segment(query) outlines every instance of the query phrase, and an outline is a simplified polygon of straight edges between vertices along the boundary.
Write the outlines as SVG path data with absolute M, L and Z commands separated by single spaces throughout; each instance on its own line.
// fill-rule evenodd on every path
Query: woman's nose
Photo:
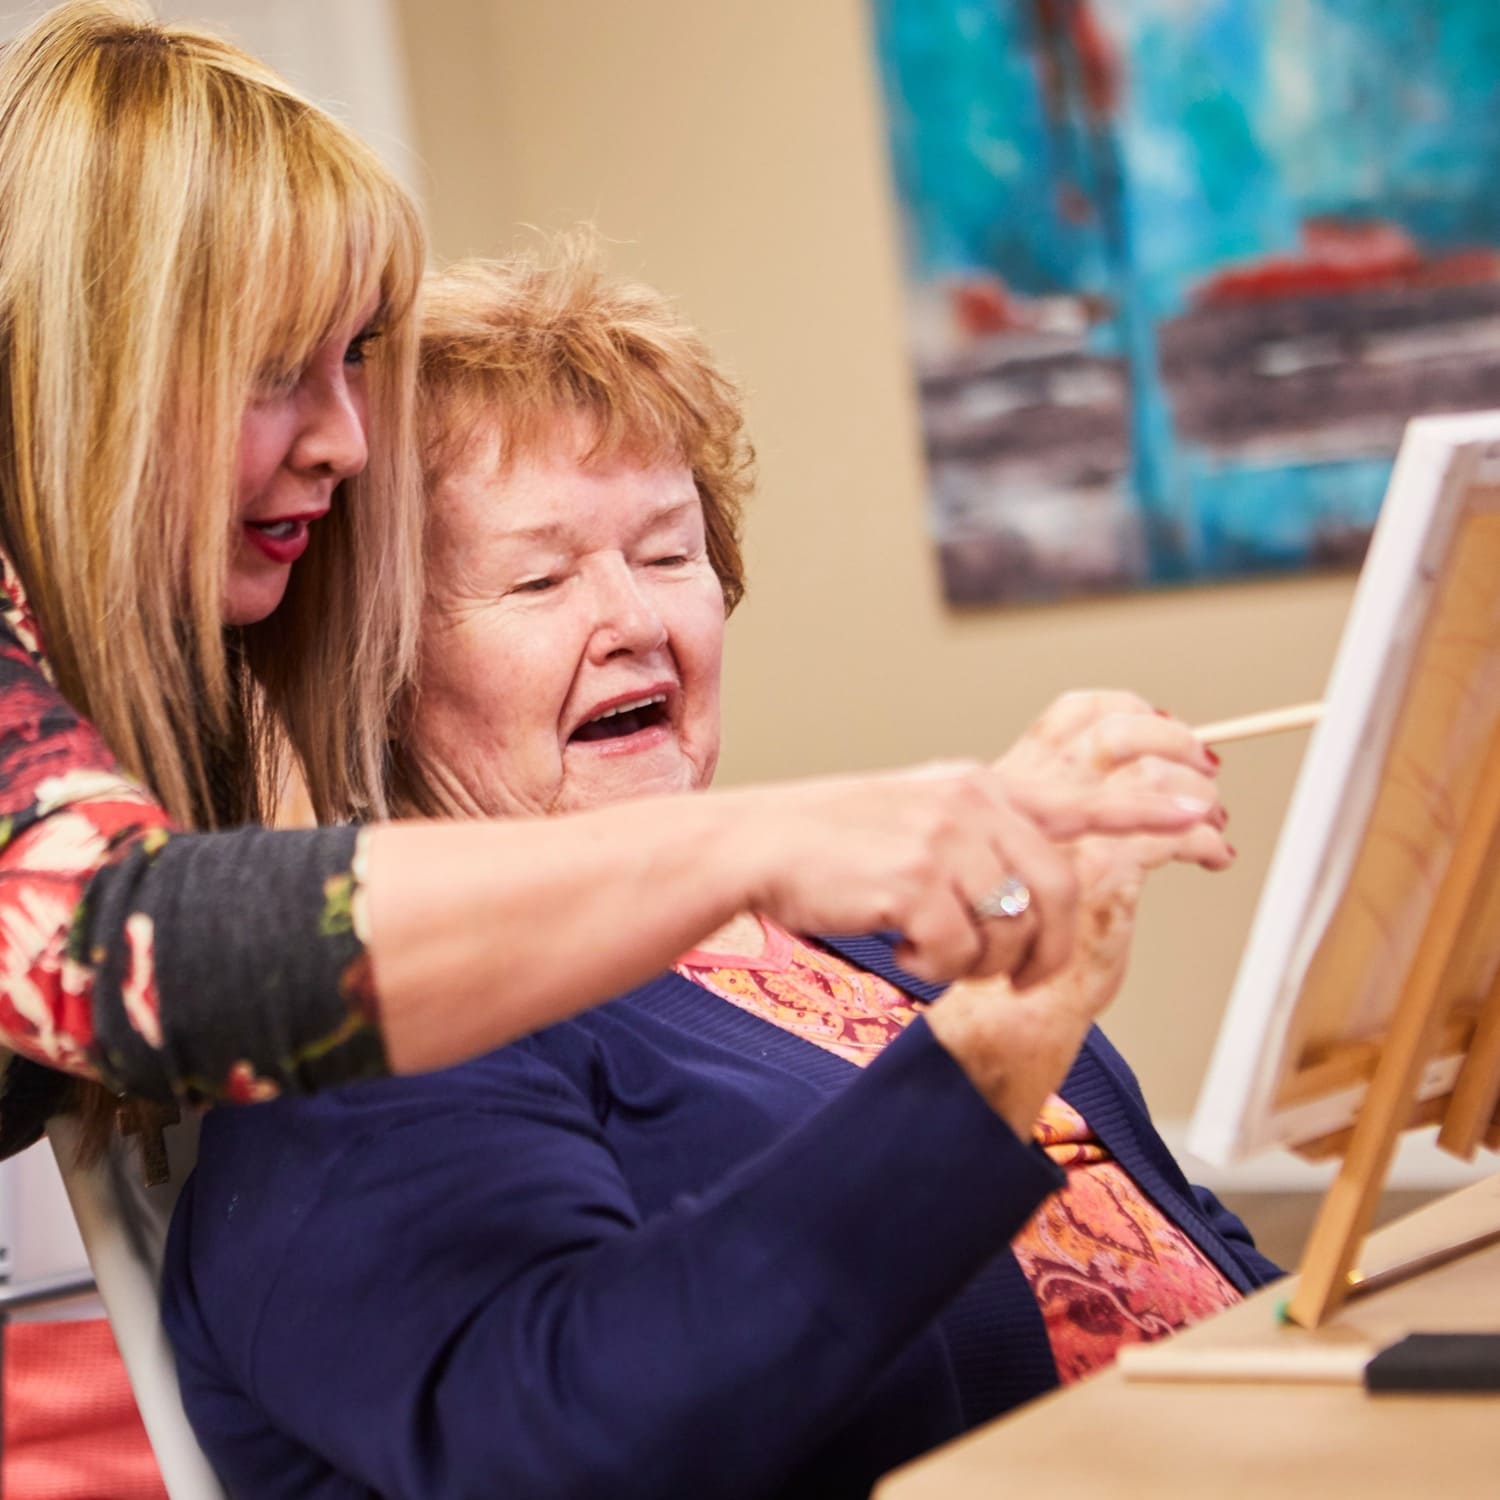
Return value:
M 629 564 L 621 559 L 603 567 L 597 583 L 597 622 L 591 645 L 591 654 L 599 661 L 622 653 L 646 654 L 665 644 L 667 632 L 661 617 L 639 585 Z
M 341 480 L 362 472 L 368 459 L 365 404 L 361 392 L 354 391 L 341 364 L 337 371 L 313 383 L 305 392 L 304 419 L 294 456 L 295 465 L 303 470 L 329 474 Z

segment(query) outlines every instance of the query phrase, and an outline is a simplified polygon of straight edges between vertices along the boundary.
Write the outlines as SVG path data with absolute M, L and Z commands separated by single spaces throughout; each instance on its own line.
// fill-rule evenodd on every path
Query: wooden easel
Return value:
M 1445 876 L 1422 945 L 1408 977 L 1359 1116 L 1348 1137 L 1339 1174 L 1326 1193 L 1309 1242 L 1288 1316 L 1303 1327 L 1317 1327 L 1334 1314 L 1348 1297 L 1390 1283 L 1403 1268 L 1392 1268 L 1370 1277 L 1354 1271 L 1357 1253 L 1370 1227 L 1400 1134 L 1418 1116 L 1424 1124 L 1437 1112 L 1417 1104 L 1419 1083 L 1443 1024 L 1449 972 L 1471 922 L 1485 908 L 1500 859 L 1500 741 L 1492 743 L 1480 789 Z M 1496 1107 L 1500 1097 L 1500 981 L 1498 977 L 1485 999 L 1457 1081 L 1441 1112 L 1440 1146 L 1458 1156 L 1470 1159 L 1480 1143 L 1497 1139 Z M 1404 1267 L 1410 1275 L 1494 1239 L 1494 1235 L 1433 1251 Z
M 1500 723 L 1494 723 L 1478 748 L 1478 763 L 1444 872 L 1385 1034 L 1378 1043 L 1350 1047 L 1320 1066 L 1324 1084 L 1342 1068 L 1350 1081 L 1370 1080 L 1355 1123 L 1339 1135 L 1296 1148 L 1306 1156 L 1342 1155 L 1341 1169 L 1325 1196 L 1310 1238 L 1288 1316 L 1303 1327 L 1317 1327 L 1338 1311 L 1346 1299 L 1431 1267 L 1499 1237 L 1493 1233 L 1463 1244 L 1438 1246 L 1406 1265 L 1364 1274 L 1355 1271 L 1356 1256 L 1371 1225 L 1401 1132 L 1418 1124 L 1440 1123 L 1439 1146 L 1469 1160 L 1480 1144 L 1500 1145 L 1500 974 L 1491 979 L 1486 995 L 1461 993 L 1480 956 L 1494 951 L 1500 928 Z M 1461 616 L 1436 621 L 1418 656 L 1418 671 L 1447 673 L 1461 685 L 1464 654 L 1498 648 L 1492 606 L 1483 631 Z M 1490 495 L 1467 520 L 1456 553 L 1471 545 L 1469 584 L 1491 592 L 1500 576 L 1492 571 L 1500 554 L 1500 519 Z M 1450 1092 L 1424 1100 L 1423 1075 L 1434 1057 L 1458 1055 L 1463 1059 Z M 1319 981 L 1327 987 L 1338 984 L 1340 964 L 1335 962 Z M 1420 726 L 1424 705 L 1411 706 Z

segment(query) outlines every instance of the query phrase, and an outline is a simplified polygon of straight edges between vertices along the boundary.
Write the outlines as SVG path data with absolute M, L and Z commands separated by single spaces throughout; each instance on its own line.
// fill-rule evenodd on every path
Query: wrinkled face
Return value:
M 721 587 L 707 556 L 701 504 L 689 468 L 617 457 L 581 467 L 591 429 L 575 418 L 560 418 L 557 442 L 499 471 L 493 442 L 480 442 L 428 501 L 437 508 L 416 737 L 425 755 L 454 775 L 479 807 L 490 814 L 543 814 L 584 809 L 627 797 L 694 790 L 710 782 L 719 750 L 719 689 L 725 612 Z
M 361 318 L 322 343 L 303 367 L 281 379 L 264 383 L 242 417 L 237 464 L 237 500 L 224 592 L 224 622 L 233 625 L 251 624 L 269 616 L 283 599 L 292 567 L 308 546 L 309 528 L 329 510 L 336 485 L 365 468 L 367 405 L 363 364 L 373 302 Z

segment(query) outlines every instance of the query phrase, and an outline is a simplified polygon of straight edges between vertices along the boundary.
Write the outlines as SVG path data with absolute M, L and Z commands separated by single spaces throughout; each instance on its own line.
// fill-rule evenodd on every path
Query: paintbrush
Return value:
M 1311 702 L 1214 722 L 1193 729 L 1195 736 L 1206 745 L 1215 745 L 1293 730 L 1311 728 L 1322 716 L 1324 708 L 1322 702 Z

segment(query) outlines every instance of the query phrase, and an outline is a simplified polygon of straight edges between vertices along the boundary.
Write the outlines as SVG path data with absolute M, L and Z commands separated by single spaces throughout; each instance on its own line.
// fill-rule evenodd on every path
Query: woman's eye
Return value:
M 344 364 L 357 366 L 365 363 L 370 348 L 381 336 L 382 330 L 370 328 L 362 331 L 348 344 L 344 356 Z
M 685 565 L 690 559 L 685 555 L 677 554 L 650 559 L 650 566 L 671 568 Z
M 556 585 L 557 580 L 549 576 L 544 576 L 526 580 L 514 586 L 511 592 L 520 593 L 540 593 L 548 591 Z

